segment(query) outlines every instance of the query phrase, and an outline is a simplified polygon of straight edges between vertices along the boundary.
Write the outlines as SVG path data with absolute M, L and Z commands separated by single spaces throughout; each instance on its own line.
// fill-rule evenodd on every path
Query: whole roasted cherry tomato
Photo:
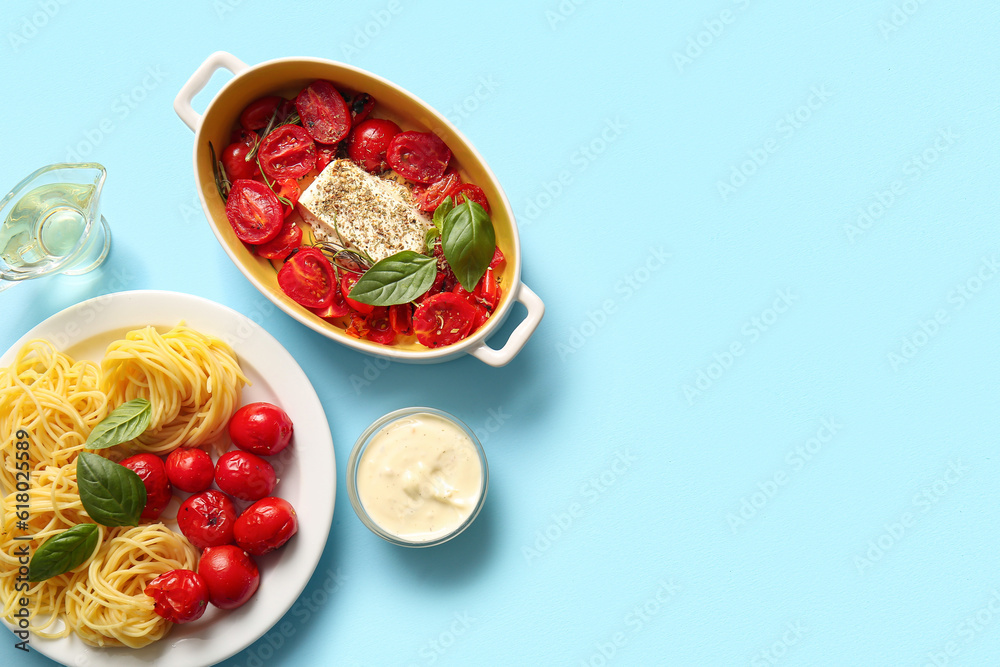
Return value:
M 234 497 L 244 500 L 258 500 L 270 494 L 276 483 L 276 474 L 271 464 L 254 454 L 244 451 L 235 450 L 222 454 L 216 464 L 215 481 L 219 488 L 224 492 Z
M 334 293 L 338 287 L 332 264 L 320 250 L 310 247 L 303 247 L 287 259 L 278 273 L 277 281 L 284 293 L 303 306 L 313 309 L 323 309 L 332 302 Z
M 301 229 L 295 221 L 290 219 L 285 219 L 281 232 L 273 239 L 256 247 L 257 253 L 262 257 L 269 259 L 285 259 L 292 251 L 301 246 L 303 234 Z
M 238 238 L 242 241 L 252 244 L 261 244 L 273 239 L 282 231 L 283 217 L 281 206 L 275 194 L 264 184 L 258 181 L 242 179 L 234 182 L 226 203 L 226 216 Z
M 256 402 L 241 407 L 231 418 L 228 427 L 230 436 L 234 444 L 241 449 L 261 456 L 278 454 L 290 444 L 293 433 L 293 424 L 286 412 L 278 406 L 265 402 Z
M 209 589 L 204 579 L 195 571 L 184 569 L 174 569 L 155 578 L 145 587 L 144 593 L 154 599 L 154 611 L 163 618 L 174 623 L 186 623 L 199 619 L 204 613 L 209 603 Z
M 455 205 L 459 204 L 463 202 L 467 199 L 476 203 L 483 207 L 487 214 L 490 213 L 490 207 L 484 191 L 477 185 L 467 183 L 459 186 L 455 194 Z
M 352 116 L 352 121 L 353 127 L 364 121 L 369 116 L 375 105 L 375 101 L 374 97 L 367 93 L 358 93 L 351 101 L 349 105 Z
M 196 448 L 177 448 L 168 455 L 165 463 L 166 473 L 171 484 L 179 490 L 190 493 L 197 493 L 203 491 L 209 487 L 214 479 L 214 465 L 209 454 L 204 450 Z
M 371 313 L 366 316 L 368 331 L 366 335 L 366 339 L 385 345 L 391 345 L 395 342 L 396 334 L 392 326 L 388 307 L 374 307 Z
M 425 212 L 432 212 L 449 196 L 454 197 L 462 186 L 460 177 L 457 172 L 453 170 L 448 170 L 440 179 L 429 185 L 418 194 L 416 198 L 417 205 Z
M 256 591 L 260 582 L 259 570 L 256 564 L 244 550 L 234 545 L 228 544 L 205 549 L 199 561 L 198 572 L 204 580 L 208 588 L 210 602 L 215 606 L 222 609 L 234 609 L 245 603 Z
M 237 516 L 235 508 L 230 498 L 220 491 L 210 489 L 191 496 L 182 503 L 177 516 L 178 525 L 181 531 L 193 545 L 200 549 L 233 543 L 233 526 Z
M 469 335 L 475 316 L 475 308 L 464 298 L 451 292 L 442 292 L 425 299 L 417 308 L 413 317 L 413 328 L 419 342 L 426 347 L 433 348 L 449 345 L 465 338 Z
M 445 171 L 451 158 L 451 151 L 443 141 L 433 133 L 412 131 L 395 134 L 386 151 L 386 161 L 390 167 L 405 178 L 418 183 L 431 183 L 441 178 Z
M 301 91 L 295 99 L 295 105 L 306 132 L 316 141 L 328 144 L 335 144 L 346 136 L 352 125 L 351 113 L 344 98 L 331 82 L 324 80 L 317 80 Z
M 314 168 L 316 161 L 316 146 L 309 134 L 301 127 L 294 125 L 282 125 L 274 130 L 264 138 L 257 153 L 262 171 L 272 180 L 298 179 L 305 175 Z
M 246 157 L 254 145 L 255 138 L 248 141 L 236 141 L 228 145 L 223 151 L 220 157 L 227 175 L 231 182 L 239 179 L 252 179 L 260 175 L 260 170 L 255 159 L 246 160 Z M 253 133 L 249 132 L 246 134 L 257 136 Z
M 263 555 L 284 545 L 297 531 L 297 520 L 296 513 L 292 505 L 283 499 L 275 497 L 266 497 L 256 502 L 243 512 L 237 520 L 234 529 L 236 544 L 252 555 Z
M 350 134 L 347 145 L 347 151 L 350 158 L 369 172 L 378 172 L 386 169 L 386 153 L 392 139 L 401 132 L 400 127 L 394 122 L 384 119 L 368 119 L 355 127 Z
M 375 306 L 357 301 L 349 297 L 350 291 L 360 278 L 360 275 L 349 271 L 344 271 L 340 283 L 341 291 L 346 303 L 354 310 L 363 315 L 368 315 L 374 310 Z
M 120 464 L 135 472 L 143 482 L 146 490 L 146 503 L 140 517 L 142 521 L 153 521 L 157 519 L 172 497 L 172 491 L 166 469 L 162 460 L 155 455 L 148 453 L 144 453 L 125 458 Z
M 267 96 L 258 99 L 248 105 L 240 114 L 240 125 L 244 128 L 248 130 L 258 131 L 265 128 L 270 120 L 275 111 L 285 100 L 278 96 Z

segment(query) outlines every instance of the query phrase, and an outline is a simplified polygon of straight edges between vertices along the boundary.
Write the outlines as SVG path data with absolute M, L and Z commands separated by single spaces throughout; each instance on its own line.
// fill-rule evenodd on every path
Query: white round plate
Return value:
M 75 358 L 100 361 L 108 344 L 130 330 L 152 325 L 163 331 L 183 321 L 190 327 L 227 341 L 233 347 L 245 375 L 253 383 L 243 389 L 242 402 L 270 401 L 282 407 L 294 422 L 294 443 L 278 456 L 269 457 L 280 479 L 273 493 L 289 501 L 297 511 L 299 531 L 284 547 L 256 560 L 261 570 L 260 587 L 248 603 L 230 612 L 211 607 L 198 622 L 174 626 L 165 638 L 142 649 L 88 647 L 74 634 L 60 640 L 45 640 L 31 635 L 30 647 L 65 665 L 112 667 L 150 663 L 164 667 L 201 667 L 215 664 L 239 652 L 266 633 L 290 608 L 313 574 L 325 546 L 332 521 L 337 477 L 332 439 L 325 412 L 309 380 L 292 356 L 269 334 L 248 317 L 204 298 L 172 292 L 146 290 L 116 293 L 84 301 L 55 314 L 28 332 L 0 358 L 0 365 L 9 366 L 17 350 L 30 339 L 45 338 Z M 174 515 L 177 499 L 164 513 Z

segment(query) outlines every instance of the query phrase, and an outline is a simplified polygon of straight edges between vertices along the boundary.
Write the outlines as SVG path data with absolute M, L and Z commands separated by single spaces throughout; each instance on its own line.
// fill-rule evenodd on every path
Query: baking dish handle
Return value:
M 202 120 L 202 115 L 196 112 L 192 106 L 192 100 L 204 87 L 218 69 L 224 68 L 236 75 L 248 68 L 246 64 L 228 52 L 218 51 L 209 56 L 195 71 L 182 87 L 174 101 L 174 110 L 181 119 L 192 131 L 197 132 Z
M 486 364 L 496 367 L 504 366 L 508 363 L 518 354 L 537 327 L 541 320 L 544 313 L 544 305 L 541 299 L 522 282 L 516 297 L 527 309 L 527 314 L 525 318 L 514 330 L 510 335 L 505 345 L 499 349 L 494 349 L 484 342 L 480 346 L 470 350 L 470 354 Z

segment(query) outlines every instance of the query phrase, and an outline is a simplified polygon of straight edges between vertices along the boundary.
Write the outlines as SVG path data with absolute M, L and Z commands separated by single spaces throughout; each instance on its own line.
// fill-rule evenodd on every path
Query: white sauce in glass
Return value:
M 448 420 L 430 413 L 418 413 L 398 419 L 384 426 L 372 436 L 358 463 L 356 481 L 358 496 L 369 517 L 387 533 L 411 542 L 427 542 L 444 536 L 456 530 L 474 511 L 482 494 L 482 465 L 476 446 L 462 428 Z

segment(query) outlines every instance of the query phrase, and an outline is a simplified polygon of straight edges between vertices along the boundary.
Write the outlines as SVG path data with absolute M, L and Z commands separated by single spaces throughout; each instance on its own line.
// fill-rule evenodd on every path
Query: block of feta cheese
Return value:
M 424 251 L 425 232 L 431 225 L 431 219 L 417 208 L 408 187 L 398 182 L 372 175 L 348 159 L 338 159 L 331 162 L 303 192 L 298 202 L 300 215 L 312 228 L 317 239 L 340 245 L 352 244 L 366 253 L 376 262 L 403 250 Z

